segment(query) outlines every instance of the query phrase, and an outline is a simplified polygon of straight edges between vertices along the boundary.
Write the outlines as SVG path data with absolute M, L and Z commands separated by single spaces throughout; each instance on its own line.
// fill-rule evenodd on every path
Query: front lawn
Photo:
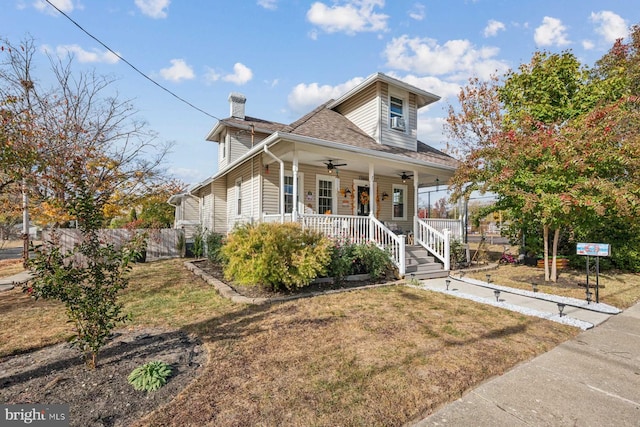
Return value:
M 177 327 L 202 339 L 210 358 L 199 376 L 167 406 L 160 408 L 141 421 L 139 425 L 386 425 L 401 425 L 426 415 L 487 379 L 552 348 L 581 332 L 574 328 L 437 293 L 400 286 L 354 291 L 261 306 L 236 305 L 222 298 L 208 285 L 185 269 L 180 259 L 137 265 L 132 273 L 130 286 L 122 295 L 126 311 L 132 314 L 131 326 L 158 326 Z M 0 295 L 0 355 L 15 354 L 63 340 L 69 333 L 62 305 L 32 300 L 16 289 Z

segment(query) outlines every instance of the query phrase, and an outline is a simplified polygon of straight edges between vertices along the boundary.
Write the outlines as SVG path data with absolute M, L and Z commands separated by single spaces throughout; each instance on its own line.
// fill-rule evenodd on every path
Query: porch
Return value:
M 389 223 L 384 223 L 371 214 L 367 216 L 322 214 L 301 214 L 295 219 L 303 228 L 318 231 L 331 238 L 343 240 L 358 244 L 372 242 L 389 253 L 401 277 L 410 273 L 419 278 L 426 278 L 425 273 L 429 272 L 428 277 L 446 277 L 450 269 L 450 245 L 452 239 L 462 240 L 462 222 L 458 220 L 442 219 L 424 219 L 413 216 L 413 229 L 400 232 L 389 227 Z M 284 215 L 263 215 L 263 222 L 289 222 L 294 221 L 294 216 L 290 214 Z M 442 267 L 436 269 L 432 268 L 436 264 Z

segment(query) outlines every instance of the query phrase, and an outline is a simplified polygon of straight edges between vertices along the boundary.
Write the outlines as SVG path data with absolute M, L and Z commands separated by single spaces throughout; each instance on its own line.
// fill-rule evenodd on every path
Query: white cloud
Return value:
M 567 37 L 566 31 L 567 29 L 562 23 L 562 21 L 556 18 L 545 16 L 541 25 L 535 29 L 534 40 L 538 46 L 561 46 L 571 44 Z
M 618 15 L 610 11 L 602 11 L 598 12 L 592 12 L 590 18 L 593 23 L 597 25 L 595 29 L 596 33 L 602 36 L 603 40 L 608 43 L 613 43 L 620 38 L 624 38 L 628 35 L 629 29 L 625 20 Z
M 120 60 L 116 55 L 109 51 L 99 51 L 97 48 L 90 51 L 85 50 L 78 45 L 74 44 L 72 45 L 60 45 L 56 47 L 55 52 L 58 57 L 64 57 L 68 55 L 71 55 L 81 63 L 103 63 L 112 64 L 116 63 Z M 47 52 L 52 50 L 47 45 L 43 46 L 43 50 Z
M 269 10 L 276 10 L 277 8 L 277 0 L 257 0 L 257 4 L 262 7 Z
M 76 7 L 73 0 L 51 0 L 51 4 L 52 3 L 61 11 L 65 13 L 71 13 Z M 58 14 L 57 10 L 50 5 L 44 0 L 36 0 L 33 4 L 34 7 L 41 12 L 46 13 L 52 15 L 56 15 Z
M 217 71 L 211 68 L 207 67 L 206 72 L 204 77 L 207 82 L 212 83 L 217 81 L 221 78 L 221 74 Z
M 465 79 L 472 75 L 482 78 L 486 78 L 493 74 L 504 72 L 509 68 L 505 62 L 494 58 L 499 54 L 499 49 L 495 47 L 486 47 L 476 48 L 469 40 L 450 40 L 442 45 L 438 44 L 436 40 L 427 38 L 411 38 L 404 35 L 393 39 L 387 45 L 384 52 L 389 67 L 419 74 L 438 75 L 448 75 L 452 78 Z
M 595 48 L 595 44 L 590 40 L 583 40 L 582 43 L 583 48 L 586 50 L 591 50 Z
M 444 117 L 431 117 L 424 114 L 421 109 L 421 112 L 418 117 L 418 132 L 417 139 L 437 149 L 444 149 L 446 138 L 444 135 L 444 125 L 446 121 Z
M 349 0 L 343 5 L 336 5 L 328 6 L 321 2 L 314 2 L 307 13 L 307 19 L 313 24 L 319 27 L 328 33 L 343 32 L 350 35 L 360 32 L 367 32 L 386 31 L 388 15 L 373 12 L 375 7 L 384 7 L 384 0 Z
M 498 21 L 491 19 L 493 20 L 489 20 L 487 25 L 484 30 L 483 35 L 484 33 L 484 37 L 489 37 L 496 36 L 499 31 L 504 31 L 506 28 L 504 24 L 502 22 Z
M 356 77 L 346 82 L 335 86 L 327 85 L 320 85 L 317 83 L 306 84 L 302 83 L 296 85 L 288 97 L 288 104 L 292 112 L 299 114 L 305 113 L 325 102 L 331 99 L 336 99 L 349 90 L 361 83 L 364 79 L 360 77 Z
M 135 0 L 135 4 L 140 10 L 143 14 L 155 19 L 165 18 L 168 16 L 166 9 L 169 7 L 171 0 Z
M 411 74 L 405 76 L 401 76 L 394 72 L 385 73 L 392 77 L 431 93 L 432 93 L 444 99 L 453 96 L 457 96 L 461 89 L 461 85 L 457 83 L 453 83 L 431 76 L 422 77 Z
M 175 82 L 179 82 L 183 80 L 189 80 L 194 78 L 195 74 L 192 68 L 182 59 L 172 59 L 170 67 L 161 69 L 160 74 L 164 79 Z
M 418 21 L 422 21 L 425 18 L 426 14 L 426 9 L 424 5 L 419 3 L 415 3 L 409 12 L 409 16 L 413 19 Z
M 235 63 L 234 66 L 234 73 L 225 75 L 225 76 L 221 78 L 225 81 L 234 83 L 238 85 L 242 85 L 246 83 L 252 79 L 253 73 L 251 69 L 241 63 Z

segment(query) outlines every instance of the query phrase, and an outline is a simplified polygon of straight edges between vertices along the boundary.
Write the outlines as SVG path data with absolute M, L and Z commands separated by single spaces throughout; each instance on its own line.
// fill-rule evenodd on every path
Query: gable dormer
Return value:
M 377 73 L 367 78 L 360 84 L 329 105 L 328 107 L 343 115 L 375 140 L 378 144 L 398 147 L 417 152 L 417 114 L 419 109 L 440 99 L 440 97 L 381 73 Z

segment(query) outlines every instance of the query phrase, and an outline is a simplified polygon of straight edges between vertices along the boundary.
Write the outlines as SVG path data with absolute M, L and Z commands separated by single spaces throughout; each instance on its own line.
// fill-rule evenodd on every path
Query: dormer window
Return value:
M 396 130 L 405 131 L 406 128 L 405 123 L 404 108 L 404 103 L 403 99 L 392 96 L 390 98 L 390 127 Z

